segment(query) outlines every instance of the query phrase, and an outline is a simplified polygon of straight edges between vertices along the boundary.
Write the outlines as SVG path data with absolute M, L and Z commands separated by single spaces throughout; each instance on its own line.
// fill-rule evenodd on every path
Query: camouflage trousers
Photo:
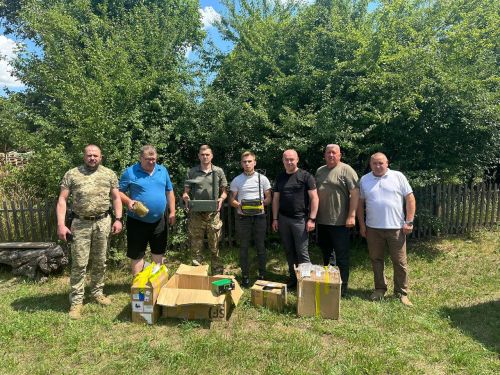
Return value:
M 207 234 L 208 244 L 211 254 L 211 265 L 212 273 L 220 273 L 222 266 L 219 256 L 219 243 L 221 236 L 222 221 L 221 221 L 219 212 L 191 212 L 189 218 L 188 229 L 193 258 L 201 263 L 203 261 L 202 250 L 203 249 L 205 233 Z
M 73 235 L 73 242 L 71 245 L 71 269 L 70 282 L 71 290 L 69 298 L 72 305 L 79 304 L 83 302 L 86 271 L 89 262 L 91 267 L 90 274 L 90 292 L 93 298 L 103 294 L 103 290 L 106 266 L 106 259 L 107 251 L 111 229 L 111 217 L 108 216 L 96 221 L 74 219 L 71 226 L 71 231 Z

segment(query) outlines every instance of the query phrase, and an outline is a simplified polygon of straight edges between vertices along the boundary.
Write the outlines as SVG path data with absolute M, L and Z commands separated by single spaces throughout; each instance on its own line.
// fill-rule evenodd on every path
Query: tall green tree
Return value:
M 188 68 L 185 61 L 186 47 L 199 45 L 203 38 L 198 9 L 198 2 L 193 0 L 38 0 L 8 1 L 3 2 L 0 13 L 9 31 L 33 39 L 40 50 L 23 52 L 15 63 L 15 74 L 25 85 L 27 90 L 22 95 L 24 108 L 28 113 L 26 120 L 29 131 L 37 133 L 37 141 L 29 146 L 36 151 L 40 161 L 49 158 L 69 160 L 70 164 L 79 163 L 84 145 L 94 142 L 102 147 L 106 164 L 118 171 L 137 158 L 138 147 L 147 142 L 155 142 L 167 163 L 176 158 L 179 151 L 174 144 L 183 127 L 190 125 L 196 94 L 187 88 L 193 82 L 193 74 Z M 48 165 L 59 170 L 46 174 L 36 162 L 30 164 L 31 180 L 36 176 L 36 184 L 40 191 L 56 191 L 63 167 Z
M 369 0 L 321 0 L 310 6 L 282 5 L 280 1 L 260 0 L 227 2 L 228 10 L 221 23 L 221 31 L 236 47 L 219 61 L 218 75 L 206 94 L 203 110 L 210 129 L 217 129 L 217 138 L 213 137 L 228 156 L 248 147 L 256 149 L 264 165 L 271 170 L 279 169 L 280 151 L 288 147 L 298 148 L 305 165 L 313 169 L 322 163 L 322 149 L 326 143 L 339 143 L 344 149 L 346 160 L 363 173 L 371 152 L 380 151 L 387 153 L 394 166 L 410 174 L 415 182 L 423 182 L 481 177 L 487 167 L 498 162 L 500 136 L 498 102 L 498 55 L 499 28 L 498 2 L 493 0 L 451 1 L 392 0 L 379 2 L 375 9 L 369 11 Z

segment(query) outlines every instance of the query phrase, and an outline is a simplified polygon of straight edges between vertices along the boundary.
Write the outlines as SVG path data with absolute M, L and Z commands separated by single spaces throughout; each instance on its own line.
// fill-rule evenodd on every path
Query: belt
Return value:
M 109 214 L 109 212 L 104 212 L 104 213 L 96 215 L 88 216 L 80 216 L 75 213 L 73 214 L 75 218 L 82 220 L 86 220 L 95 221 L 102 219 L 108 216 Z

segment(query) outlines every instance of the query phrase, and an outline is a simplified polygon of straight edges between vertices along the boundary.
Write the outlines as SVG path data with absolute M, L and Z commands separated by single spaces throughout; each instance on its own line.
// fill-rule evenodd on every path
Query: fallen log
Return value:
M 61 246 L 51 242 L 12 242 L 8 243 L 0 243 L 0 263 L 8 265 L 12 267 L 12 274 L 26 276 L 33 279 L 41 279 L 52 273 L 58 272 L 64 268 L 68 263 L 68 256 Z

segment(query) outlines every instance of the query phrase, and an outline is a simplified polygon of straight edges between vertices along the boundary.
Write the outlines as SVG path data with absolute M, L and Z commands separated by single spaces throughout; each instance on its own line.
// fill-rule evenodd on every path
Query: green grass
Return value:
M 424 242 L 410 242 L 409 247 L 410 285 L 414 308 L 406 308 L 391 296 L 380 303 L 366 300 L 372 289 L 372 275 L 365 245 L 357 242 L 353 247 L 350 297 L 341 303 L 341 317 L 339 321 L 297 317 L 295 313 L 296 296 L 291 294 L 286 312 L 280 314 L 251 306 L 247 290 L 229 321 L 213 322 L 162 319 L 155 327 L 130 323 L 129 285 L 130 279 L 126 266 L 115 261 L 109 272 L 105 292 L 111 295 L 115 303 L 106 309 L 93 304 L 85 304 L 84 317 L 81 321 L 70 321 L 68 315 L 68 275 L 52 277 L 44 284 L 13 278 L 5 267 L 0 273 L 0 374 L 93 374 L 97 373 L 150 374 L 412 374 L 497 374 L 500 368 L 500 232 L 482 232 L 471 238 L 450 237 Z M 285 280 L 285 259 L 279 246 L 271 244 L 269 260 L 271 279 L 278 281 Z M 230 270 L 236 270 L 237 250 L 222 250 Z M 188 259 L 187 255 L 173 253 L 169 259 L 177 264 Z M 319 262 L 319 249 L 312 249 L 313 258 Z M 388 259 L 388 278 L 392 281 L 392 270 Z

